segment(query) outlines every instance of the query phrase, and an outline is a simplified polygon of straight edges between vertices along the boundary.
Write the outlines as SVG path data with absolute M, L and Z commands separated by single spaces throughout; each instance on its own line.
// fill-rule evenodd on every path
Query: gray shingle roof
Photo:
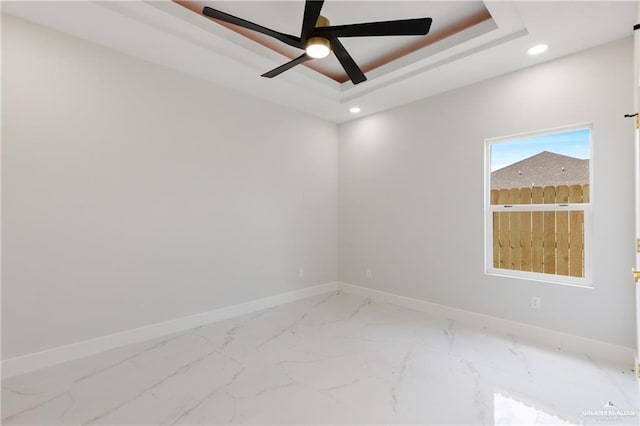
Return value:
M 583 185 L 589 183 L 589 160 L 576 158 L 547 151 L 538 154 L 497 170 L 491 173 L 491 189 L 516 188 L 539 186 L 573 185 L 578 184 Z

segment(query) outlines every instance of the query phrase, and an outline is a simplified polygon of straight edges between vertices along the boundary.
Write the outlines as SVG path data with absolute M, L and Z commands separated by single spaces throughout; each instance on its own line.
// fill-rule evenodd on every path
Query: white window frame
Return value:
M 485 180 L 485 273 L 489 275 L 575 286 L 593 288 L 592 275 L 591 239 L 592 235 L 592 208 L 594 200 L 593 193 L 593 130 L 591 122 L 543 130 L 485 139 Z M 568 132 L 581 129 L 589 129 L 589 147 L 590 151 L 589 172 L 589 203 L 552 204 L 491 205 L 491 146 L 497 144 L 524 138 Z M 577 277 L 498 268 L 493 267 L 493 213 L 504 211 L 552 211 L 584 211 L 584 277 Z

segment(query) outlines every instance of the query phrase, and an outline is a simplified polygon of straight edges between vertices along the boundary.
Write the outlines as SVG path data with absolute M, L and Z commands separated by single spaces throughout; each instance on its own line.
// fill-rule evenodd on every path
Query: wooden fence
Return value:
M 584 211 L 524 211 L 504 212 L 493 212 L 493 268 L 527 271 L 578 277 L 584 277 Z M 589 184 L 584 185 L 535 187 L 491 190 L 491 205 L 497 205 L 589 203 Z

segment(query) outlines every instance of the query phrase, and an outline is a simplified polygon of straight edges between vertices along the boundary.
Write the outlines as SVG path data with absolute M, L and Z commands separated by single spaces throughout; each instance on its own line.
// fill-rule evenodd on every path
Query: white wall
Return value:
M 632 110 L 632 46 L 630 38 L 451 92 L 413 104 L 351 122 L 340 126 L 339 207 L 339 277 L 342 281 L 631 347 L 635 345 L 634 287 L 630 269 L 634 262 L 633 123 L 622 116 Z M 594 288 L 590 289 L 484 275 L 484 182 L 484 139 L 586 122 L 593 122 L 593 266 Z M 542 308 L 538 311 L 529 308 L 532 295 L 542 297 Z M 366 278 L 366 268 L 372 268 L 373 278 Z
M 195 80 L 177 73 L 11 17 L 2 16 L 2 267 L 2 359 L 308 286 L 337 279 L 337 126 Z M 298 268 L 304 268 L 304 278 L 298 278 Z

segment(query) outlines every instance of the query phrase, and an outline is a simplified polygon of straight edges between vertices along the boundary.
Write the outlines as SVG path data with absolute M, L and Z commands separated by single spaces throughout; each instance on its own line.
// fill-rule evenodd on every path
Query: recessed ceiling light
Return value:
M 548 46 L 545 44 L 538 44 L 540 45 L 536 45 L 528 49 L 527 53 L 530 55 L 536 55 L 540 54 L 544 52 L 548 49 Z
M 351 107 L 350 110 L 350 112 L 356 114 L 354 113 L 358 113 L 362 110 L 358 107 Z

